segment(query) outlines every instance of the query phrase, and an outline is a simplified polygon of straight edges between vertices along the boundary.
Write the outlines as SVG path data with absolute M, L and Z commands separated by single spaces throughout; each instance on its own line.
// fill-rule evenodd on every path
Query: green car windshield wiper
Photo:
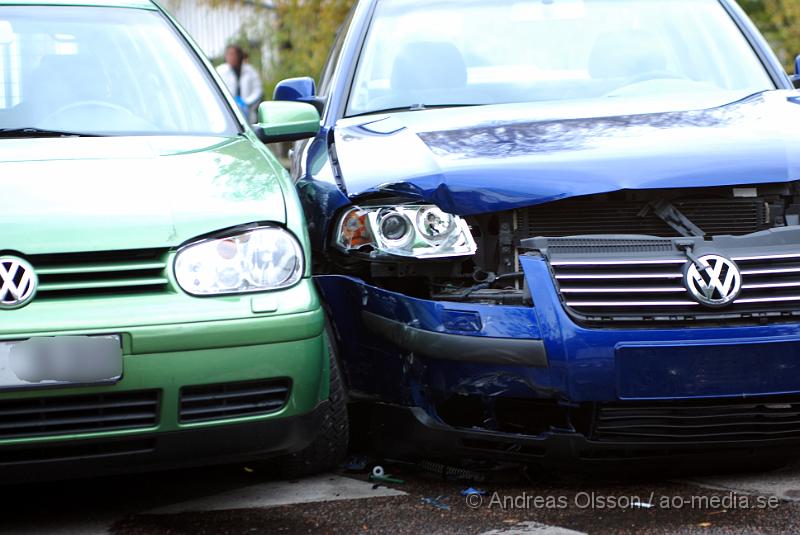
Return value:
M 446 108 L 471 107 L 479 106 L 482 104 L 423 104 L 421 103 L 412 105 L 367 111 L 350 115 L 347 117 L 356 117 L 369 115 L 402 112 L 415 111 L 421 111 L 433 109 Z
M 101 135 L 93 133 L 76 132 L 44 129 L 32 127 L 24 127 L 22 128 L 4 128 L 0 129 L 0 138 L 57 137 L 101 137 Z

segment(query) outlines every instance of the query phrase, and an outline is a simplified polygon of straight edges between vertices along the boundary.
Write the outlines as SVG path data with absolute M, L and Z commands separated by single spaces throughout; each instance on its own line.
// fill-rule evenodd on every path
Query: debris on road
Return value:
M 442 501 L 447 498 L 445 495 L 441 495 L 435 498 L 430 497 L 426 497 L 422 498 L 422 503 L 436 507 L 437 509 L 450 511 L 450 506 Z
M 367 471 L 370 461 L 368 457 L 362 456 L 353 456 L 346 461 L 342 466 L 346 470 L 350 472 L 363 472 Z
M 369 478 L 371 481 L 376 482 L 374 481 L 385 483 L 403 484 L 406 482 L 404 480 L 392 477 L 390 474 L 386 474 L 384 468 L 379 465 L 374 467 L 371 474 Z
M 485 481 L 486 475 L 464 468 L 453 467 L 430 461 L 422 461 L 417 465 L 424 471 L 439 475 L 444 479 L 462 481 Z

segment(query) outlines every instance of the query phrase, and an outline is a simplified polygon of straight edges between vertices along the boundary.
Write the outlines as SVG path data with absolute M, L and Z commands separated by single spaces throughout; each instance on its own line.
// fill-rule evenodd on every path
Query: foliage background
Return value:
M 750 15 L 770 42 L 789 72 L 793 73 L 795 57 L 800 53 L 800 0 L 740 0 L 741 5 Z
M 264 9 L 260 19 L 245 27 L 236 42 L 253 50 L 253 43 L 267 43 L 271 50 L 270 59 L 262 61 L 261 55 L 256 53 L 252 63 L 261 68 L 267 96 L 271 95 L 275 84 L 285 78 L 308 75 L 318 78 L 337 30 L 355 0 L 271 0 L 271 9 Z M 795 56 L 800 53 L 800 0 L 740 0 L 740 4 L 750 15 L 770 42 L 789 71 L 793 73 Z M 212 4 L 233 4 L 253 0 L 204 0 Z

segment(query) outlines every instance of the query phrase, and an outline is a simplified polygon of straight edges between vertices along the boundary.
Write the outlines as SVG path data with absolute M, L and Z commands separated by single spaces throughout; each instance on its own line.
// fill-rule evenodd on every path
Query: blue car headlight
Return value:
M 183 247 L 177 252 L 174 269 L 177 282 L 183 290 L 192 295 L 203 296 L 260 292 L 286 288 L 294 285 L 302 278 L 304 270 L 304 255 L 300 243 L 290 232 L 278 227 L 259 227 L 239 234 L 217 239 L 202 240 Z
M 467 223 L 461 217 L 447 213 L 433 205 L 400 205 L 398 206 L 354 207 L 346 211 L 340 218 L 335 239 L 336 246 L 344 252 L 368 251 L 374 255 L 389 255 L 408 258 L 429 259 L 471 256 L 476 253 L 477 248 Z

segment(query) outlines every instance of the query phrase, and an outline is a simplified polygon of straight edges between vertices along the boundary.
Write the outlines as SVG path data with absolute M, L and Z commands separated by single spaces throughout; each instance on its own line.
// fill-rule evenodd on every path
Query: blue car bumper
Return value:
M 507 457 L 557 455 L 590 456 L 607 451 L 656 451 L 671 455 L 677 451 L 723 447 L 749 448 L 761 445 L 789 446 L 800 442 L 800 323 L 696 328 L 587 328 L 576 323 L 565 311 L 543 258 L 525 256 L 521 261 L 534 303 L 533 307 L 500 306 L 420 300 L 367 285 L 359 279 L 342 276 L 320 276 L 316 280 L 331 310 L 340 339 L 347 380 L 354 396 L 390 410 L 389 422 L 405 419 L 417 440 L 433 446 L 428 453 L 446 448 Z

